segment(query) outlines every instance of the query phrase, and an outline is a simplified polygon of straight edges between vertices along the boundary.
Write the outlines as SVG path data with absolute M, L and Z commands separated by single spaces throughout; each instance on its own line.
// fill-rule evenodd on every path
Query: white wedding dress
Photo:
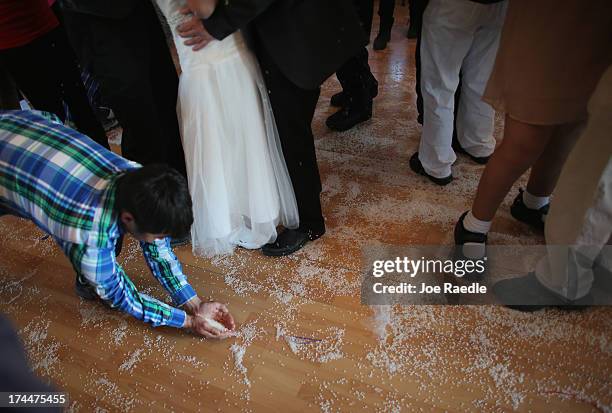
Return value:
M 193 206 L 192 244 L 194 253 L 207 256 L 231 253 L 237 244 L 247 248 L 257 248 L 276 239 L 278 223 L 288 228 L 297 228 L 299 221 L 296 200 L 283 156 L 273 115 L 258 63 L 239 32 L 219 41 L 214 40 L 197 53 L 182 43 L 186 40 L 177 35 L 176 28 L 187 18 L 178 12 L 185 2 L 176 0 L 155 0 L 167 20 L 173 35 L 182 71 L 180 78 L 177 108 Z

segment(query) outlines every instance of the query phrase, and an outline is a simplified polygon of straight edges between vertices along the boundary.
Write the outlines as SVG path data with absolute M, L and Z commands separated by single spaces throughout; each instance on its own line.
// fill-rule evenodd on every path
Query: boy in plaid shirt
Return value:
M 206 338 L 224 338 L 235 328 L 233 318 L 223 304 L 202 302 L 183 274 L 181 266 L 170 245 L 170 237 L 179 238 L 188 234 L 193 220 L 191 199 L 185 179 L 176 171 L 164 165 L 150 165 L 142 167 L 109 151 L 85 136 L 38 113 L 27 111 L 0 111 L 0 215 L 10 214 L 29 219 L 54 238 L 70 260 L 77 275 L 76 287 L 78 294 L 86 298 L 99 297 L 108 304 L 154 326 L 168 326 L 190 329 Z M 152 273 L 172 297 L 176 308 L 139 292 L 117 262 L 116 251 L 126 231 L 140 242 L 145 259 Z M 212 326 L 206 319 L 217 320 L 228 329 L 223 333 Z

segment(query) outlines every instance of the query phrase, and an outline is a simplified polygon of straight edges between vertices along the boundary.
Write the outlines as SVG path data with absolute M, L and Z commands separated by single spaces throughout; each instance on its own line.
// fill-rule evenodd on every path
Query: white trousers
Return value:
M 611 243 L 612 230 L 612 65 L 602 77 L 589 102 L 589 117 L 587 125 L 562 170 L 546 221 L 545 232 L 547 247 L 547 255 L 540 260 L 536 268 L 536 276 L 543 285 L 558 294 L 570 300 L 576 300 L 588 294 L 593 282 L 593 270 L 596 265 L 602 266 L 612 273 L 612 248 Z
M 457 158 L 451 147 L 454 115 L 454 97 L 459 81 L 460 71 L 462 84 L 457 117 L 457 136 L 462 147 L 475 157 L 490 156 L 496 146 L 493 134 L 494 109 L 481 99 L 495 61 L 506 10 L 507 1 L 491 4 L 481 4 L 467 0 L 431 0 L 424 12 L 421 43 L 421 87 L 424 105 L 424 119 L 419 151 L 419 158 L 426 172 L 435 177 L 442 178 L 451 174 L 451 166 Z

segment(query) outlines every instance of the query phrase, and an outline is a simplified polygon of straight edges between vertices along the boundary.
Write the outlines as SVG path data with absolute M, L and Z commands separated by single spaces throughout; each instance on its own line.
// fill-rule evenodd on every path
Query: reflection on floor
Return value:
M 417 145 L 421 127 L 416 122 L 413 57 L 415 42 L 404 37 L 406 26 L 397 23 L 388 50 L 371 53 L 371 64 L 381 88 L 372 120 L 345 134 L 326 131 L 323 120 L 334 111 L 327 103 L 339 84 L 332 78 L 324 85 L 314 125 L 324 190 L 322 197 L 329 233 L 295 255 L 280 259 L 265 258 L 258 252 L 240 250 L 234 255 L 210 260 L 194 257 L 187 246 L 177 250 L 193 285 L 204 297 L 228 302 L 237 319 L 241 336 L 224 342 L 208 342 L 172 329 L 151 329 L 126 316 L 74 296 L 72 268 L 56 247 L 29 223 L 6 217 L 0 220 L 0 312 L 7 314 L 18 328 L 36 372 L 70 394 L 72 411 L 254 411 L 407 411 L 612 411 L 611 309 L 593 308 L 576 314 L 553 311 L 523 314 L 492 306 L 448 307 L 435 306 L 363 307 L 359 300 L 361 247 L 374 244 L 450 244 L 453 223 L 471 202 L 482 168 L 460 156 L 453 170 L 457 181 L 443 189 L 410 172 L 407 161 Z M 513 220 L 507 211 L 515 187 L 496 219 L 490 239 L 493 244 L 540 244 L 544 239 Z M 140 290 L 157 297 L 166 297 L 146 268 L 135 242 L 129 240 L 120 259 Z M 398 5 L 399 23 L 406 22 L 406 8 Z

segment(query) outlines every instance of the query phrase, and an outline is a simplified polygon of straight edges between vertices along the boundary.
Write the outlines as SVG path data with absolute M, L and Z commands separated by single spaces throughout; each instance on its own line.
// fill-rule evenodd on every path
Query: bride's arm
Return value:
M 187 0 L 187 5 L 190 10 L 197 16 L 202 19 L 206 19 L 210 17 L 213 13 L 215 9 L 217 4 L 217 0 Z

